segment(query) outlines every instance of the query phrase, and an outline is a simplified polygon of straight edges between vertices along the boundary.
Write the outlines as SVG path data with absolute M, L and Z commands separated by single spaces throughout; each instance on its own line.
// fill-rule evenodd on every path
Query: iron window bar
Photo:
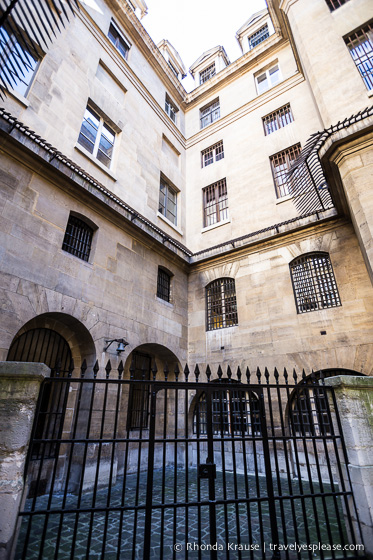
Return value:
M 171 275 L 159 266 L 158 270 L 157 285 L 157 297 L 158 297 L 168 302 L 170 302 Z
M 271 113 L 262 118 L 264 130 L 265 135 L 268 135 L 289 124 L 294 121 L 290 105 L 290 102 L 282 107 Z
M 216 74 L 216 72 L 215 61 L 214 63 L 205 69 L 201 72 L 200 73 L 200 86 L 211 78 Z
M 346 44 L 353 60 L 362 78 L 367 89 L 372 91 L 373 87 L 373 24 L 370 22 L 364 26 L 344 38 Z
M 301 152 L 301 147 L 299 143 L 269 157 L 270 159 L 274 182 L 277 199 L 290 194 L 288 175 L 288 172 L 291 166 L 291 163 L 295 161 Z
M 329 7 L 330 11 L 333 11 L 343 5 L 349 1 L 350 0 L 325 0 L 328 7 Z
M 328 253 L 316 252 L 318 253 L 310 253 L 296 258 L 290 264 L 290 268 L 295 300 L 298 313 L 305 313 L 322 309 L 340 306 L 341 303 L 331 261 Z
M 221 140 L 215 144 L 201 151 L 201 168 L 205 167 L 211 164 L 224 158 L 224 152 L 223 141 Z
M 269 33 L 268 24 L 265 24 L 265 25 L 252 35 L 248 38 L 250 50 L 261 43 L 266 39 L 269 37 Z
M 207 330 L 215 330 L 237 325 L 238 323 L 237 304 L 236 299 L 235 280 L 232 278 L 221 278 L 212 282 L 206 286 L 206 299 L 207 321 Z
M 69 218 L 63 242 L 62 249 L 67 252 L 83 260 L 88 262 L 91 248 L 93 233 L 93 229 L 81 219 L 71 215 Z

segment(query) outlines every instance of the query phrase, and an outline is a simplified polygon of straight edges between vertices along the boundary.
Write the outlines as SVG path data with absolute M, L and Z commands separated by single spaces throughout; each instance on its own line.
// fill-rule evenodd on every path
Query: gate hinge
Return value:
M 198 475 L 200 479 L 204 478 L 209 479 L 211 478 L 216 479 L 216 464 L 208 463 L 204 464 L 199 464 L 198 469 Z

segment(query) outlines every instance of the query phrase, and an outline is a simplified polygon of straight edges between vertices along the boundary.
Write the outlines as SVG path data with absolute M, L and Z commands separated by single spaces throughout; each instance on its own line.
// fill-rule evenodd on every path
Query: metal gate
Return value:
M 62 384 L 69 392 L 62 434 L 57 438 L 38 438 L 35 430 L 29 456 L 33 457 L 32 446 L 38 448 L 38 460 L 29 461 L 26 474 L 26 487 L 32 478 L 33 494 L 25 499 L 21 513 L 16 558 L 39 559 L 180 559 L 341 558 L 355 558 L 359 553 L 348 550 L 362 541 L 346 464 L 347 455 L 333 389 L 314 377 L 279 375 L 277 371 L 242 375 L 239 368 L 234 377 L 229 366 L 225 377 L 220 367 L 214 377 L 208 367 L 202 376 L 199 369 L 169 372 L 167 366 L 162 374 L 144 364 L 142 377 L 135 365 L 131 369 L 131 379 L 123 379 L 123 364 L 114 373 L 109 363 L 101 377 L 97 364 L 89 377 L 84 363 L 80 377 L 56 377 L 43 381 L 42 394 L 52 384 Z M 47 451 L 52 445 L 58 450 L 52 458 Z M 40 482 L 48 477 L 41 492 Z

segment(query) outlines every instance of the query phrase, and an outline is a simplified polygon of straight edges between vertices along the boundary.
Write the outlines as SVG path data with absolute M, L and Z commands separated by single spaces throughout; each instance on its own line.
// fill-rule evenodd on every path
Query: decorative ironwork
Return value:
M 206 286 L 206 298 L 207 320 L 207 330 L 213 330 L 238 325 L 238 320 L 235 285 L 235 280 L 232 278 L 221 278 L 212 282 Z
M 277 199 L 290 194 L 288 172 L 292 162 L 294 162 L 301 152 L 300 144 L 297 144 L 286 149 L 271 156 L 270 157 L 271 166 L 273 175 Z
M 159 266 L 158 270 L 157 285 L 157 297 L 158 297 L 168 302 L 170 302 L 171 275 Z
M 268 135 L 289 124 L 294 121 L 290 105 L 290 103 L 269 114 L 262 118 L 265 135 Z
M 0 0 L 0 98 L 3 99 L 8 88 L 12 88 L 21 83 L 28 85 L 27 77 L 35 68 L 35 63 L 40 59 L 40 53 L 50 46 L 53 38 L 65 25 L 68 20 L 68 11 L 73 13 L 73 6 L 78 7 L 78 0 L 67 0 L 63 2 L 58 0 L 33 2 L 23 2 L 19 0 Z M 12 49 L 6 48 L 10 39 L 12 43 Z
M 31 447 L 55 445 L 59 451 L 55 458 L 45 461 L 43 456 L 36 462 L 26 464 L 26 480 L 34 486 L 33 496 L 21 503 L 21 522 L 16 557 L 25 560 L 48 558 L 51 550 L 56 557 L 88 557 L 93 549 L 102 557 L 135 558 L 139 553 L 142 559 L 170 557 L 181 543 L 184 558 L 196 558 L 196 549 L 189 549 L 192 542 L 200 550 L 207 545 L 209 558 L 216 559 L 222 555 L 213 546 L 220 545 L 225 554 L 230 543 L 250 552 L 239 556 L 259 560 L 268 557 L 265 547 L 300 545 L 296 555 L 299 560 L 308 560 L 312 554 L 311 545 L 318 543 L 332 560 L 343 560 L 346 554 L 343 547 L 362 542 L 349 472 L 342 467 L 349 462 L 333 387 L 325 386 L 321 372 L 319 385 L 314 375 L 310 386 L 304 373 L 300 375 L 256 370 L 233 373 L 229 365 L 224 375 L 221 366 L 213 373 L 208 365 L 204 373 L 197 365 L 192 373 L 187 365 L 182 373 L 177 364 L 171 372 L 166 363 L 162 374 L 153 363 L 149 380 L 131 373 L 130 380 L 125 375 L 122 361 L 116 372 L 109 361 L 102 374 L 97 363 L 89 374 L 84 362 L 80 377 L 44 379 L 42 393 L 51 385 L 69 387 L 73 414 L 66 418 L 63 437 L 38 438 L 33 429 Z M 289 404 L 297 391 L 305 395 L 315 390 L 316 384 L 325 404 L 322 414 L 328 429 L 323 431 L 307 430 L 302 417 L 298 415 L 301 430 L 294 429 L 296 416 Z M 135 431 L 124 418 L 131 413 L 131 399 L 127 407 L 129 391 L 136 387 L 149 397 L 148 422 L 147 427 L 140 421 Z M 192 430 L 191 402 L 194 407 L 196 399 L 203 403 L 204 413 L 201 429 Z M 256 429 L 248 428 L 249 418 L 244 411 L 249 400 L 250 407 L 255 403 Z M 224 415 L 217 415 L 217 402 Z M 276 557 L 276 549 L 272 548 L 270 555 Z
M 66 229 L 62 247 L 63 250 L 85 261 L 89 260 L 93 234 L 93 229 L 82 220 L 72 215 L 70 215 Z
M 373 87 L 373 24 L 370 22 L 360 29 L 345 37 L 345 42 L 356 65 L 367 89 L 372 91 Z
M 304 313 L 332 307 L 340 306 L 341 303 L 329 254 L 319 252 L 303 255 L 293 260 L 290 264 L 290 268 L 293 285 L 295 299 L 298 313 Z
M 203 189 L 203 209 L 204 217 L 203 226 L 207 227 L 224 220 L 228 218 L 228 200 L 226 180 L 225 178 L 208 186 Z

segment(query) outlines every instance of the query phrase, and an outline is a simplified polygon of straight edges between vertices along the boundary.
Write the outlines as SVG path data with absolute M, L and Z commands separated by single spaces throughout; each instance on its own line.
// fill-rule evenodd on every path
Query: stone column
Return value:
M 325 379 L 325 384 L 334 387 L 344 438 L 346 444 L 349 463 L 348 468 L 350 475 L 358 513 L 363 535 L 363 540 L 365 547 L 365 552 L 368 557 L 373 558 L 373 377 L 347 376 L 339 376 Z
M 50 370 L 45 364 L 22 362 L 0 362 L 0 560 L 7 560 L 10 556 L 16 529 L 17 520 L 24 484 L 24 469 L 39 392 L 40 385 L 44 378 L 50 376 Z

